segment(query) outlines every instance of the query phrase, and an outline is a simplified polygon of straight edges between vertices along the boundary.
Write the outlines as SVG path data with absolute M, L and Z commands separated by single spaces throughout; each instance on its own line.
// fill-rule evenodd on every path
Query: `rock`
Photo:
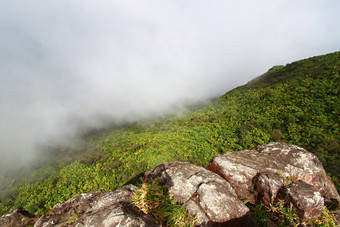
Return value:
M 26 211 L 22 209 L 16 209 L 6 213 L 2 216 L 0 218 L 0 226 L 3 227 L 14 227 L 29 226 L 34 224 L 35 222 L 35 215 L 31 214 Z
M 336 200 L 340 202 L 340 198 L 334 184 L 323 168 L 321 163 L 315 155 L 298 146 L 277 142 L 259 146 L 252 150 L 246 150 L 235 152 L 228 152 L 223 155 L 218 155 L 214 157 L 209 164 L 208 169 L 217 173 L 229 182 L 236 192 L 240 199 L 247 199 L 252 203 L 256 203 L 256 198 L 254 192 L 256 177 L 263 173 L 266 174 L 281 176 L 294 181 L 301 180 L 318 188 L 322 196 L 328 201 Z M 273 201 L 273 195 L 277 194 L 278 186 L 270 188 L 270 190 L 276 190 L 269 193 L 270 201 Z
M 258 177 L 255 177 L 256 180 L 255 185 L 255 190 L 257 193 L 257 198 L 258 202 L 260 202 L 268 206 L 271 204 L 273 204 L 277 196 L 278 191 L 284 186 L 284 179 L 281 177 L 275 174 L 269 173 L 260 173 Z
M 62 226 L 68 224 L 70 220 L 76 216 L 84 214 L 88 208 L 92 206 L 94 202 L 102 196 L 106 195 L 108 192 L 99 191 L 95 191 L 95 192 L 79 194 L 64 202 L 56 204 L 53 208 L 48 214 L 41 217 L 34 226 L 36 227 L 41 226 L 53 226 L 51 225 Z
M 336 222 L 337 226 L 340 226 L 340 210 L 338 210 L 334 212 L 334 214 L 337 224 Z
M 84 214 L 89 207 L 91 207 L 94 202 L 100 197 L 108 193 L 109 192 L 97 191 L 95 192 L 79 194 L 64 202 L 56 204 L 53 208 L 48 214 L 41 217 L 34 226 L 50 226 L 54 225 L 59 226 L 63 226 L 63 224 L 67 224 L 71 218 Z
M 111 192 L 97 191 L 95 192 L 77 195 L 65 202 L 57 204 L 48 215 L 42 216 L 34 226 L 35 227 L 44 226 L 42 227 L 51 226 L 78 226 L 76 227 L 85 226 L 157 226 L 150 216 L 144 214 L 131 205 L 130 201 L 132 194 L 136 187 L 132 185 L 128 185 Z
M 237 224 L 251 226 L 255 225 L 247 207 L 244 203 L 237 198 L 237 195 L 229 183 L 219 176 L 201 167 L 196 166 L 189 163 L 179 162 L 172 162 L 159 165 L 144 174 L 147 182 L 151 182 L 156 179 L 157 179 L 163 184 L 167 185 L 169 191 L 176 201 L 183 204 L 190 214 L 194 216 L 197 215 L 197 220 L 195 224 L 205 226 L 217 226 L 222 224 L 226 226 L 230 223 L 234 223 L 233 226 L 237 226 Z
M 280 192 L 279 198 L 284 199 L 286 204 L 292 203 L 295 207 L 299 216 L 300 220 L 303 222 L 320 216 L 324 206 L 324 199 L 321 195 L 319 191 L 315 186 L 308 184 L 301 180 L 299 180 L 285 187 Z

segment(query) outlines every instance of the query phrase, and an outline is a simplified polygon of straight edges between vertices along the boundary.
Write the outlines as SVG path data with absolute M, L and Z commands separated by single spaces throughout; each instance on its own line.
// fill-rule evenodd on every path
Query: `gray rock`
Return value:
M 57 204 L 48 215 L 42 216 L 34 226 L 35 227 L 58 226 L 78 226 L 76 227 L 85 226 L 157 226 L 151 217 L 140 212 L 136 208 L 132 206 L 130 202 L 132 194 L 136 187 L 132 185 L 128 185 L 111 192 L 97 191 L 95 192 L 77 195 L 65 202 Z
M 302 222 L 307 221 L 313 218 L 320 217 L 321 213 L 324 206 L 324 199 L 321 195 L 319 191 L 315 186 L 306 183 L 303 181 L 299 180 L 285 187 L 280 191 L 279 196 L 280 198 L 284 199 L 286 204 L 292 203 L 296 207 L 299 217 Z
M 253 219 L 249 213 L 249 209 L 245 206 L 243 202 L 238 199 L 234 190 L 229 183 L 219 176 L 201 167 L 196 166 L 189 163 L 179 162 L 174 162 L 170 163 L 164 163 L 145 173 L 146 181 L 150 182 L 157 179 L 162 183 L 168 186 L 170 192 L 176 201 L 184 205 L 190 214 L 194 216 L 197 215 L 197 220 L 195 224 L 205 226 L 217 226 L 223 224 L 227 225 L 227 223 L 233 220 L 242 220 L 243 222 L 254 223 Z
M 338 210 L 334 212 L 334 215 L 337 223 L 336 223 L 339 227 L 340 225 L 340 210 Z
M 218 155 L 214 157 L 209 164 L 208 169 L 217 173 L 229 182 L 241 199 L 247 199 L 252 203 L 256 203 L 256 198 L 254 192 L 254 178 L 262 173 L 269 173 L 273 175 L 278 175 L 292 179 L 293 181 L 302 180 L 309 184 L 313 185 L 320 190 L 321 195 L 328 201 L 335 200 L 340 201 L 340 198 L 334 184 L 326 173 L 319 159 L 313 154 L 298 146 L 277 142 L 266 145 L 262 145 L 252 150 L 246 150 L 235 152 L 228 152 L 223 155 Z M 271 194 L 274 195 L 278 192 L 272 191 Z M 271 189 L 279 189 L 276 187 Z M 271 202 L 274 198 L 270 198 Z
M 284 186 L 284 179 L 276 174 L 268 173 L 260 173 L 255 179 L 255 190 L 257 193 L 257 198 L 258 202 L 265 204 L 267 206 L 274 203 L 275 200 L 277 196 L 278 191 Z
M 56 204 L 53 208 L 51 212 L 41 217 L 33 227 L 44 226 L 65 226 L 73 219 L 77 216 L 84 214 L 88 208 L 92 206 L 94 202 L 102 196 L 106 195 L 109 192 L 97 191 L 95 192 L 79 194 L 64 202 Z
M 35 222 L 35 215 L 31 214 L 26 211 L 22 209 L 16 209 L 6 213 L 2 216 L 0 218 L 0 226 L 3 227 L 16 227 L 29 226 L 34 224 Z

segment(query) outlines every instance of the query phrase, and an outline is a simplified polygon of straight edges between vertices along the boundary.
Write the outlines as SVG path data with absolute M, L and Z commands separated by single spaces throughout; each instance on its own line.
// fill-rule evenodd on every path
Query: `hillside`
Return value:
M 94 132 L 87 137 L 86 153 L 75 161 L 70 162 L 60 161 L 56 163 L 34 171 L 27 178 L 26 183 L 13 189 L 8 187 L 3 190 L 11 190 L 11 193 L 4 193 L 1 199 L 0 214 L 14 207 L 21 207 L 34 214 L 43 214 L 59 202 L 64 201 L 79 193 L 101 190 L 111 191 L 130 182 L 136 182 L 143 173 L 158 164 L 171 161 L 189 161 L 197 165 L 206 166 L 213 156 L 231 150 L 251 149 L 260 144 L 265 144 L 275 140 L 298 145 L 317 155 L 339 189 L 340 185 L 339 126 L 340 99 L 339 94 L 340 76 L 340 51 L 331 54 L 310 58 L 289 64 L 285 66 L 274 67 L 266 73 L 245 85 L 232 90 L 210 105 L 183 116 L 170 116 L 164 119 L 104 130 L 100 132 Z M 4 182 L 13 182 L 11 176 L 2 176 Z

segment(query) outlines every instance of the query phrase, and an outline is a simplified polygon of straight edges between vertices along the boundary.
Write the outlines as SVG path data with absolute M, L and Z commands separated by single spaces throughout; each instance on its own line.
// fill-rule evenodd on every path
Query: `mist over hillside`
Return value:
M 47 161 L 40 166 L 13 174 L 0 173 L 0 216 L 8 211 L 19 207 L 23 208 L 32 214 L 41 215 L 48 213 L 55 204 L 65 201 L 77 194 L 102 190 L 112 191 L 126 184 L 138 184 L 142 179 L 143 173 L 160 164 L 175 161 L 189 162 L 205 168 L 214 156 L 230 151 L 249 150 L 271 142 L 282 142 L 305 148 L 319 158 L 313 158 L 313 163 L 322 163 L 338 190 L 340 189 L 340 149 L 339 126 L 340 98 L 339 92 L 340 72 L 340 51 L 327 54 L 301 60 L 282 66 L 272 68 L 251 82 L 233 89 L 211 103 L 179 116 L 173 115 L 147 121 L 124 124 L 111 124 L 104 128 L 87 131 L 82 137 L 84 144 L 73 139 L 71 148 L 55 147 L 55 150 L 45 150 L 41 154 Z M 291 175 L 296 173 L 294 167 L 294 173 L 290 173 L 287 178 L 294 179 Z M 309 171 L 310 165 L 304 165 L 309 169 L 302 172 Z M 253 195 L 251 188 L 249 192 Z
M 223 94 L 236 86 L 243 84 L 266 71 L 271 66 L 337 50 L 340 45 L 340 26 L 337 20 L 340 13 L 340 1 L 263 1 L 251 3 L 247 1 L 215 1 L 211 3 L 203 1 L 104 1 L 94 3 L 89 1 L 27 1 L 23 2 L 0 0 L 0 149 L 0 167 L 5 168 L 16 168 L 36 159 L 37 147 L 43 144 L 58 144 L 75 135 L 83 128 L 100 128 L 111 122 L 128 122 L 185 111 L 187 104 L 198 103 Z

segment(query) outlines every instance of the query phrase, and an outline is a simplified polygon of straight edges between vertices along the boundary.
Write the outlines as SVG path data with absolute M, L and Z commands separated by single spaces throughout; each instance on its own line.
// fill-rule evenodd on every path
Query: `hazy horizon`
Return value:
M 46 143 L 58 143 L 77 134 L 81 127 L 101 127 L 110 122 L 133 121 L 185 110 L 186 104 L 201 102 L 222 95 L 232 88 L 244 84 L 265 72 L 274 65 L 282 65 L 305 58 L 337 51 L 340 49 L 340 25 L 338 21 L 340 13 L 340 1 L 332 0 L 276 1 L 264 0 L 253 2 L 248 1 L 220 0 L 209 2 L 201 0 L 192 1 L 154 1 L 150 0 L 136 1 L 112 1 L 104 0 L 99 2 L 66 0 L 37 1 L 33 0 L 21 2 L 13 0 L 0 0 L 0 87 L 0 166 L 16 168 L 36 158 L 37 146 Z

